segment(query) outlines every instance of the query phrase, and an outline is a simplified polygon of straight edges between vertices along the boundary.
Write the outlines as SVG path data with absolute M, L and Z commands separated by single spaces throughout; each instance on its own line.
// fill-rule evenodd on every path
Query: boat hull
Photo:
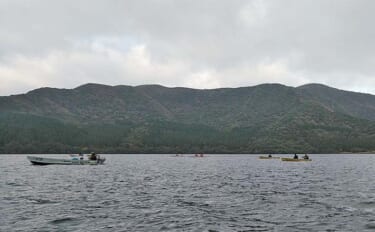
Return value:
M 273 157 L 263 156 L 259 156 L 259 159 L 280 159 L 280 157 Z
M 76 160 L 68 159 L 46 158 L 46 157 L 27 156 L 27 158 L 32 164 L 39 165 L 97 165 L 102 164 L 105 162 L 105 158 L 101 158 L 97 160 L 84 160 L 74 159 Z
M 295 162 L 302 162 L 313 161 L 310 159 L 301 159 L 287 158 L 281 158 L 282 161 Z

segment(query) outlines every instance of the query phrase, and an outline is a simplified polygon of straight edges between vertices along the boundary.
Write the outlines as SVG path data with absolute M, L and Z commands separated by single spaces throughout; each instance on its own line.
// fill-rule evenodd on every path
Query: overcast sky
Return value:
M 99 83 L 113 85 L 128 85 L 159 84 L 172 87 L 179 86 L 198 88 L 208 88 L 250 86 L 265 83 L 279 83 L 292 86 L 297 86 L 309 83 L 322 83 L 338 88 L 375 94 L 375 1 L 371 0 L 180 0 L 29 0 L 0 0 L 0 95 L 6 95 L 22 93 L 41 87 L 73 88 L 86 83 Z

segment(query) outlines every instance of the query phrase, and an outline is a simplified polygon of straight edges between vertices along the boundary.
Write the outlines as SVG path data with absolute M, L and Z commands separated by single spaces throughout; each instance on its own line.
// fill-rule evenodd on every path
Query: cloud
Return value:
M 147 84 L 160 84 L 168 86 L 183 86 L 199 88 L 233 87 L 254 85 L 263 83 L 274 82 L 295 86 L 311 82 L 318 82 L 345 89 L 375 93 L 374 81 L 375 71 L 374 39 L 375 35 L 372 25 L 374 19 L 375 2 L 368 0 L 353 1 L 349 0 L 284 0 L 240 0 L 236 1 L 222 0 L 189 1 L 157 0 L 104 1 L 86 0 L 49 1 L 43 0 L 28 1 L 16 0 L 0 0 L 0 95 L 20 93 L 43 86 L 71 88 L 87 82 L 134 85 Z
M 78 85 L 91 82 L 104 83 L 112 85 L 126 84 L 131 85 L 154 84 L 156 79 L 159 84 L 169 86 L 184 86 L 194 88 L 216 88 L 232 86 L 240 86 L 246 82 L 251 85 L 266 82 L 283 82 L 287 84 L 293 84 L 294 78 L 287 66 L 286 61 L 262 61 L 258 63 L 244 63 L 240 65 L 223 69 L 200 69 L 192 68 L 189 63 L 184 63 L 176 59 L 165 60 L 161 61 L 154 58 L 145 44 L 138 44 L 122 49 L 118 49 L 118 41 L 114 38 L 100 39 L 77 43 L 73 50 L 60 50 L 50 51 L 46 56 L 28 56 L 18 55 L 10 58 L 0 64 L 0 75 L 7 85 L 2 86 L 1 91 L 7 94 L 12 94 L 15 90 L 32 89 L 47 85 L 57 87 L 73 88 Z

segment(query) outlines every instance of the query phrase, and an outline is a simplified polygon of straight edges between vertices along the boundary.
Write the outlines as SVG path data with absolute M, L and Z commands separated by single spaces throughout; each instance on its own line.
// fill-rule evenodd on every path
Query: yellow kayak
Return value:
M 312 159 L 301 159 L 287 158 L 281 158 L 282 161 L 299 162 L 304 161 L 312 161 Z
M 280 157 L 273 157 L 263 156 L 259 156 L 259 159 L 280 159 Z

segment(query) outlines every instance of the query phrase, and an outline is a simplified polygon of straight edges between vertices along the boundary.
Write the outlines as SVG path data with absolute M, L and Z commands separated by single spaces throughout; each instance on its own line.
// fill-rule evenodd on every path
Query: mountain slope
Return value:
M 202 90 L 183 88 L 168 88 L 156 85 L 149 85 L 133 87 L 127 86 L 108 86 L 96 84 L 87 84 L 74 89 L 60 89 L 44 88 L 35 90 L 25 94 L 6 97 L 0 97 L 0 153 L 64 153 L 93 151 L 111 153 L 192 153 L 196 152 L 215 153 L 257 153 L 270 152 L 274 153 L 315 152 L 319 153 L 330 152 L 354 152 L 375 150 L 374 140 L 375 136 L 375 96 L 338 90 L 320 85 L 308 85 L 294 88 L 276 84 L 267 84 L 251 87 Z
M 375 119 L 375 96 L 368 94 L 344 91 L 319 84 L 309 84 L 297 88 L 297 92 L 304 98 L 307 100 L 317 102 L 331 111 L 340 112 L 351 116 L 374 121 Z

